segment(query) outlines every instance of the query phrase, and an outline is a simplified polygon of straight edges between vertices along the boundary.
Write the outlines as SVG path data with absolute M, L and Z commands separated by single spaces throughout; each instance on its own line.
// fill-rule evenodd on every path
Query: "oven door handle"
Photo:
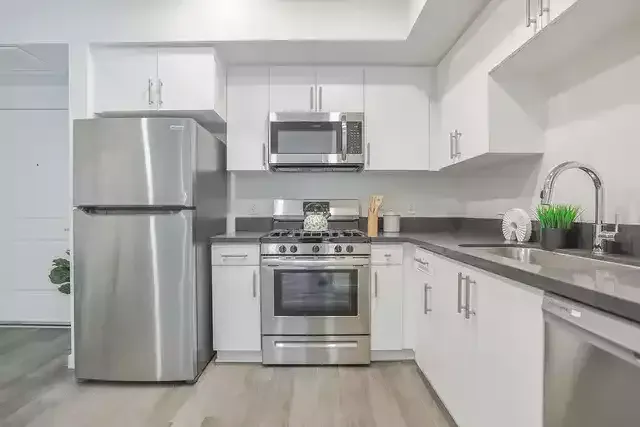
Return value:
M 369 260 L 352 260 L 319 260 L 315 261 L 301 260 L 263 260 L 263 265 L 270 267 L 304 268 L 333 268 L 356 267 L 369 267 Z
M 308 264 L 266 264 L 266 266 L 274 269 L 275 270 L 281 269 L 304 270 L 312 269 L 323 270 L 334 270 L 339 269 L 343 270 L 346 268 L 360 268 L 369 267 L 369 264 L 354 264 L 352 263 L 335 265 L 335 264 L 330 265 L 324 264 L 316 264 L 310 263 Z

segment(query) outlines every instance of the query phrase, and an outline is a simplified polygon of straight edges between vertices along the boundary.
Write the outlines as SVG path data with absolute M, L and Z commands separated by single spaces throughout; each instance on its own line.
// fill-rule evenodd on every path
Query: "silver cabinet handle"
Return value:
M 342 115 L 341 118 L 342 144 L 341 142 L 342 156 L 342 161 L 344 162 L 346 161 L 347 153 L 348 131 L 347 124 L 347 119 L 346 115 Z
M 538 14 L 541 18 L 543 15 L 543 0 L 538 0 Z
M 462 135 L 463 134 L 456 129 L 454 137 L 455 145 L 455 151 L 454 156 L 459 156 L 461 155 L 460 144 L 460 139 Z
M 257 296 L 257 292 L 256 279 L 257 275 L 255 270 L 253 271 L 252 284 L 252 290 L 253 298 L 256 298 Z
M 318 89 L 318 102 L 319 104 L 318 111 L 322 111 L 323 105 L 323 88 L 321 85 Z
M 161 106 L 163 105 L 163 87 L 164 85 L 162 80 L 160 79 L 159 78 L 158 97 L 159 95 L 158 105 Z
M 262 152 L 262 164 L 265 170 L 267 170 L 267 150 L 266 143 L 263 143 Z
M 457 313 L 461 314 L 463 309 L 462 302 L 462 283 L 463 277 L 461 272 L 459 272 L 458 275 L 458 285 L 457 306 Z
M 530 27 L 531 25 L 536 23 L 536 18 L 532 17 L 531 14 L 531 0 L 525 0 L 525 6 L 526 10 L 525 17 L 526 27 Z
M 222 253 L 221 258 L 241 258 L 239 259 L 247 258 L 248 256 L 248 254 L 223 254 Z
M 477 314 L 471 308 L 471 284 L 475 284 L 477 283 L 469 278 L 471 277 L 467 275 L 465 279 L 466 281 L 465 291 L 466 295 L 465 300 L 465 308 L 464 306 L 465 314 L 465 318 L 470 320 L 470 316 Z
M 150 106 L 154 104 L 152 97 L 153 85 L 153 80 L 154 79 L 150 78 L 148 80 L 148 105 L 150 105 Z
M 367 166 L 370 167 L 371 159 L 371 152 L 370 143 L 368 143 L 367 146 Z
M 312 85 L 310 88 L 310 110 L 313 111 L 315 110 L 314 103 L 314 88 Z
M 378 272 L 375 272 L 374 275 L 374 297 L 377 298 L 378 296 Z
M 449 134 L 450 152 L 450 159 L 453 159 L 454 157 L 454 132 L 450 132 Z
M 429 308 L 428 295 L 429 290 L 433 289 L 432 288 L 428 283 L 425 283 L 424 288 L 424 314 L 427 314 L 433 310 Z

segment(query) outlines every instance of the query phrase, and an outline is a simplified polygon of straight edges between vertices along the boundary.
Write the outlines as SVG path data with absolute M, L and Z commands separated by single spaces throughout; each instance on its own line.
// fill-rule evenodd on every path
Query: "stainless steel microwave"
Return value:
M 338 112 L 271 112 L 269 118 L 269 134 L 268 161 L 270 170 L 275 171 L 358 171 L 363 169 L 365 160 L 363 139 L 364 113 Z

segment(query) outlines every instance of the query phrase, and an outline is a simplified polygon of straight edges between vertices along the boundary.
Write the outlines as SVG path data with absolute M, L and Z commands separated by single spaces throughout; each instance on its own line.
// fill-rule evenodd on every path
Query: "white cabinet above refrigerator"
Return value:
M 141 116 L 162 116 L 194 118 L 209 130 L 215 133 L 224 133 L 224 128 L 213 124 L 226 122 L 226 72 L 213 47 L 99 47 L 92 50 L 93 84 L 93 102 L 92 109 L 95 114 L 106 117 Z

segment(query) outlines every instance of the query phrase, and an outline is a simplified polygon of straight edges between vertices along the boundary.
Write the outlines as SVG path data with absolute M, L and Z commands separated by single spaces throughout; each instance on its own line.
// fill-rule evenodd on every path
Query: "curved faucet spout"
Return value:
M 540 196 L 542 204 L 551 204 L 555 185 L 558 176 L 567 170 L 574 169 L 579 169 L 583 171 L 592 179 L 595 189 L 595 218 L 594 253 L 598 252 L 602 253 L 602 240 L 600 236 L 604 220 L 604 209 L 603 211 L 604 194 L 603 181 L 600 174 L 592 167 L 575 161 L 561 163 L 556 166 L 550 171 L 545 180 L 543 186 Z

